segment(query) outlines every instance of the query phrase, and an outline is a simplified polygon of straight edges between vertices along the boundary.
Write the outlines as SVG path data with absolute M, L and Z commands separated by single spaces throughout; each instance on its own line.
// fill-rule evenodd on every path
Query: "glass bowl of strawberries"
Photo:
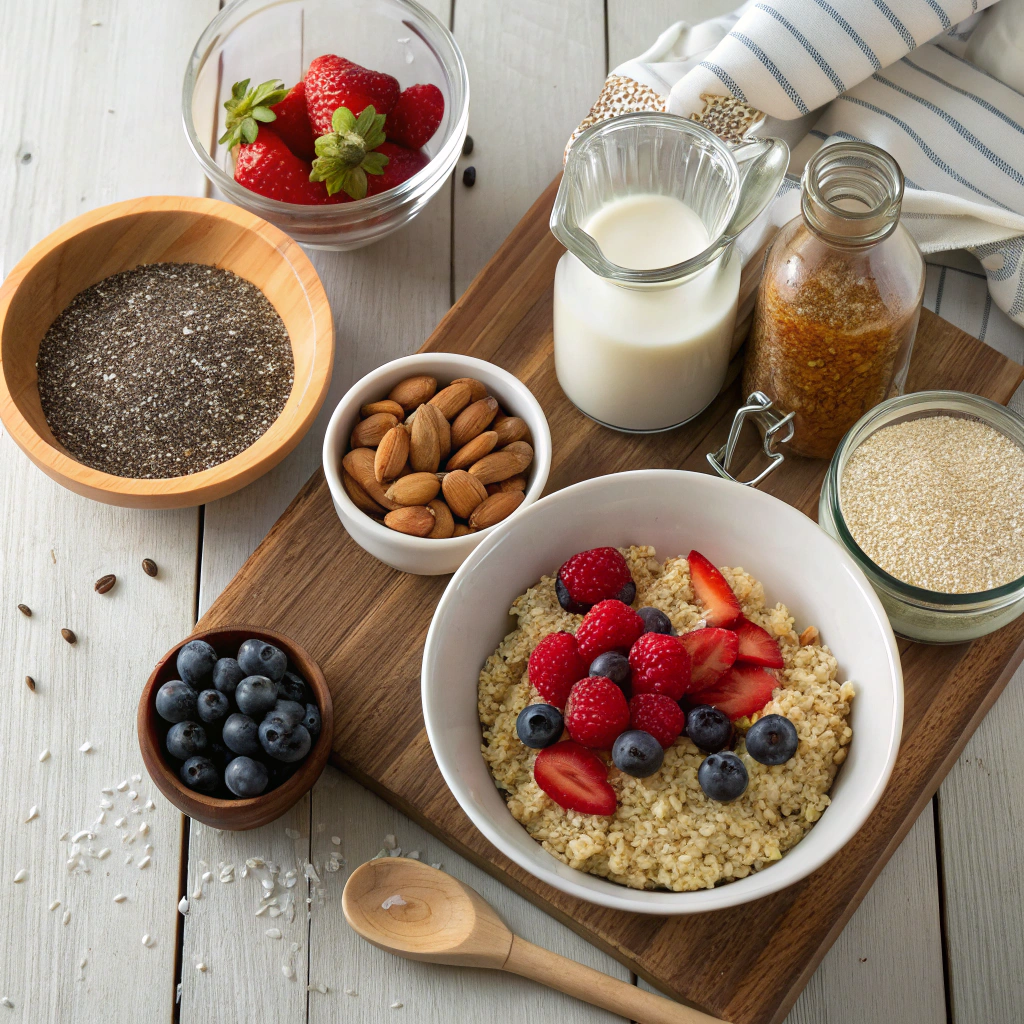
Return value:
M 385 237 L 413 219 L 448 178 L 461 152 L 468 124 L 469 88 L 465 62 L 451 33 L 433 14 L 411 0 L 234 0 L 206 27 L 190 58 L 183 89 L 183 121 L 188 141 L 217 195 L 275 224 L 305 246 L 338 250 L 357 249 Z

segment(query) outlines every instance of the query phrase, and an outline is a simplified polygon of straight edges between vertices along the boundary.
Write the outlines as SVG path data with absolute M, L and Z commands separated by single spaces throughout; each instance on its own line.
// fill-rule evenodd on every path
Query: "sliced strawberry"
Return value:
M 761 667 L 737 663 L 710 688 L 687 695 L 696 704 L 708 704 L 722 711 L 733 721 L 760 711 L 771 699 L 775 688 L 779 687 L 779 681 L 774 674 Z
M 710 626 L 727 627 L 736 622 L 742 615 L 740 604 L 725 578 L 717 568 L 703 555 L 693 549 L 688 556 L 692 587 L 696 596 L 703 606 L 705 623 Z
M 608 782 L 606 765 L 597 755 L 580 744 L 567 739 L 539 751 L 534 762 L 534 777 L 539 787 L 562 808 L 587 814 L 604 815 L 614 814 L 617 804 L 615 792 Z
M 773 668 L 783 668 L 784 662 L 778 643 L 766 630 L 743 617 L 733 628 L 738 639 L 738 652 L 736 656 L 737 661 Z
M 736 662 L 739 643 L 736 633 L 731 630 L 717 627 L 708 627 L 690 631 L 678 637 L 687 649 L 691 658 L 691 689 L 696 692 L 715 683 Z
M 314 147 L 315 141 L 313 130 L 308 117 L 305 92 L 305 82 L 300 80 L 283 99 L 270 108 L 276 116 L 273 128 L 292 152 L 304 160 L 312 161 L 316 155 Z

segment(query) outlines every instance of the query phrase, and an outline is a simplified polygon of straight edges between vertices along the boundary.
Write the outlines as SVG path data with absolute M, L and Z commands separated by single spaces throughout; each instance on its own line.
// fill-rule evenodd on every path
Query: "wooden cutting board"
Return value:
M 904 742 L 890 783 L 875 813 L 843 852 L 807 880 L 751 906 L 693 917 L 657 918 L 603 909 L 559 893 L 513 865 L 483 838 L 454 801 L 433 761 L 419 709 L 420 661 L 427 628 L 448 577 L 416 577 L 388 568 L 358 548 L 338 522 L 322 472 L 316 472 L 197 627 L 239 623 L 261 625 L 291 635 L 317 659 L 332 690 L 337 713 L 333 761 L 442 839 L 668 994 L 738 1024 L 775 1024 L 783 1019 L 825 953 L 928 801 L 1024 655 L 1024 617 L 982 640 L 948 647 L 900 642 L 906 689 Z M 664 435 L 624 435 L 599 427 L 577 411 L 559 389 L 553 367 L 551 317 L 554 266 L 563 251 L 546 226 L 557 181 L 538 200 L 423 347 L 427 350 L 463 352 L 494 361 L 528 384 L 549 418 L 555 448 L 548 492 L 600 474 L 646 467 L 710 471 L 704 455 L 722 445 L 741 395 L 735 382 L 697 420 Z M 908 390 L 947 388 L 974 392 L 1005 404 L 1024 378 L 1024 369 L 925 310 L 912 359 Z M 791 458 L 763 487 L 815 518 L 825 462 Z M 751 429 L 736 464 L 758 463 L 759 443 Z

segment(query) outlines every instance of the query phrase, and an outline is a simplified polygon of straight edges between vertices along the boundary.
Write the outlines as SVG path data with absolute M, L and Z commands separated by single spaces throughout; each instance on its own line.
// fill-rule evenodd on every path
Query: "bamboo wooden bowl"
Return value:
M 332 744 L 333 730 L 333 705 L 330 691 L 317 664 L 304 649 L 284 635 L 269 630 L 244 626 L 231 626 L 222 628 L 196 631 L 176 645 L 158 662 L 146 684 L 138 704 L 137 731 L 143 760 L 150 777 L 164 796 L 182 812 L 197 820 L 220 830 L 243 831 L 267 824 L 281 817 L 313 786 L 325 767 Z M 278 787 L 254 798 L 226 799 L 200 793 L 185 786 L 164 754 L 164 739 L 170 726 L 157 715 L 155 707 L 156 693 L 165 682 L 177 678 L 176 659 L 179 649 L 191 640 L 200 639 L 210 644 L 220 657 L 234 657 L 243 641 L 253 637 L 272 643 L 286 653 L 291 663 L 313 692 L 321 714 L 321 733 L 305 759 L 291 777 Z
M 94 500 L 125 507 L 166 508 L 193 506 L 220 498 L 245 486 L 278 464 L 299 442 L 319 412 L 330 382 L 334 351 L 333 322 L 326 294 L 313 266 L 298 245 L 278 228 L 244 210 L 224 202 L 193 197 L 153 196 L 102 207 L 71 220 L 31 249 L 10 273 L 0 290 L 0 417 L 11 436 L 37 466 L 63 486 Z M 289 333 L 295 366 L 293 387 L 282 413 L 263 436 L 243 452 L 213 468 L 182 477 L 149 480 L 123 478 L 92 469 L 75 460 L 54 438 L 41 409 L 35 364 L 42 339 L 53 321 L 81 291 L 117 272 L 156 262 L 195 262 L 229 270 L 259 287 L 281 316 Z

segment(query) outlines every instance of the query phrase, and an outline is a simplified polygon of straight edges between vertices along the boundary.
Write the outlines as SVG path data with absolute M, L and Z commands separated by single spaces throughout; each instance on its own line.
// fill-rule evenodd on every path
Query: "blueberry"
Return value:
M 610 651 L 600 655 L 591 663 L 588 674 L 592 676 L 602 676 L 609 679 L 621 688 L 625 688 L 630 683 L 631 677 L 631 671 L 629 663 L 626 657 L 617 651 Z
M 733 727 L 727 715 L 709 705 L 698 705 L 689 711 L 686 718 L 685 732 L 692 742 L 704 753 L 717 753 L 731 744 L 733 736 Z
M 220 774 L 212 760 L 201 756 L 194 756 L 186 760 L 179 773 L 182 780 L 189 788 L 206 793 L 212 793 L 218 788 L 220 780 Z
M 276 682 L 282 679 L 287 667 L 287 657 L 280 649 L 259 639 L 249 639 L 242 644 L 238 652 L 238 663 L 247 676 L 260 675 L 265 676 Z
M 264 714 L 272 708 L 277 700 L 277 684 L 267 677 L 262 675 L 249 675 L 238 684 L 234 695 L 239 711 L 256 719 L 262 718 Z
M 268 787 L 270 790 L 276 788 L 288 780 L 298 769 L 298 764 L 288 764 L 270 759 L 265 766 L 267 771 L 269 780 Z
M 671 635 L 675 635 L 675 631 L 669 618 L 661 609 L 648 606 L 639 609 L 638 613 L 644 622 L 644 632 Z
M 289 727 L 269 716 L 259 727 L 259 740 L 264 751 L 277 760 L 288 763 L 297 762 L 306 756 L 312 745 L 311 735 L 302 724 Z
M 291 728 L 301 723 L 306 713 L 303 705 L 294 701 L 278 699 L 273 707 L 265 716 L 266 720 L 273 719 L 279 722 L 286 728 Z
M 662 765 L 664 757 L 664 751 L 659 741 L 651 734 L 642 730 L 627 730 L 619 735 L 612 746 L 612 761 L 623 773 L 640 778 L 648 777 L 658 771 Z
M 287 670 L 278 684 L 278 697 L 285 700 L 298 702 L 304 704 L 307 700 L 307 691 L 305 682 L 294 672 Z
M 616 599 L 630 606 L 636 597 L 636 585 L 634 581 L 630 580 L 620 591 L 616 596 Z
M 745 739 L 747 751 L 754 760 L 766 765 L 781 765 L 795 755 L 798 745 L 797 731 L 789 719 L 781 715 L 771 714 L 759 719 L 748 730 Z
M 223 771 L 229 761 L 236 755 L 225 746 L 222 742 L 216 741 L 210 743 L 206 755 L 208 759 L 212 762 L 219 772 Z
M 319 709 L 315 704 L 307 703 L 306 708 L 306 712 L 302 723 L 309 733 L 314 744 L 317 741 L 320 735 L 322 725 L 321 722 L 321 715 Z
M 228 696 L 215 689 L 205 689 L 199 695 L 197 701 L 199 718 L 204 722 L 213 723 L 221 721 L 228 715 L 230 708 L 230 702 Z
M 745 766 L 738 756 L 731 752 L 710 753 L 701 764 L 698 770 L 698 782 L 708 798 L 720 802 L 728 802 L 736 799 L 746 790 L 748 783 L 748 774 Z
M 186 760 L 196 755 L 205 753 L 207 746 L 207 737 L 204 729 L 198 724 L 192 721 L 183 721 L 172 726 L 166 737 L 166 747 L 169 754 L 175 758 Z
M 264 792 L 269 781 L 267 769 L 261 762 L 253 760 L 246 756 L 240 756 L 233 759 L 227 766 L 224 773 L 224 781 L 229 790 L 236 796 L 242 798 L 248 798 L 257 796 Z
M 161 686 L 156 695 L 155 702 L 157 714 L 166 721 L 176 723 L 196 718 L 197 700 L 195 691 L 185 682 L 178 680 L 171 680 Z
M 217 660 L 216 653 L 211 645 L 201 640 L 194 640 L 187 643 L 179 650 L 176 661 L 177 670 L 182 680 L 197 690 L 203 689 L 210 681 L 213 668 Z
M 523 744 L 534 749 L 541 749 L 550 746 L 559 740 L 564 728 L 563 714 L 555 707 L 545 703 L 528 704 L 519 714 L 516 723 L 516 731 Z
M 236 713 L 229 716 L 223 725 L 222 739 L 225 746 L 234 753 L 248 755 L 259 754 L 263 751 L 259 742 L 257 725 L 254 720 L 243 714 Z
M 238 684 L 246 675 L 239 665 L 236 659 L 228 657 L 219 659 L 215 664 L 212 673 L 213 686 L 219 691 L 229 696 L 233 695 Z
M 561 606 L 566 611 L 575 614 L 585 614 L 591 606 L 585 603 L 575 601 L 569 593 L 568 589 L 560 577 L 556 577 L 556 595 Z

